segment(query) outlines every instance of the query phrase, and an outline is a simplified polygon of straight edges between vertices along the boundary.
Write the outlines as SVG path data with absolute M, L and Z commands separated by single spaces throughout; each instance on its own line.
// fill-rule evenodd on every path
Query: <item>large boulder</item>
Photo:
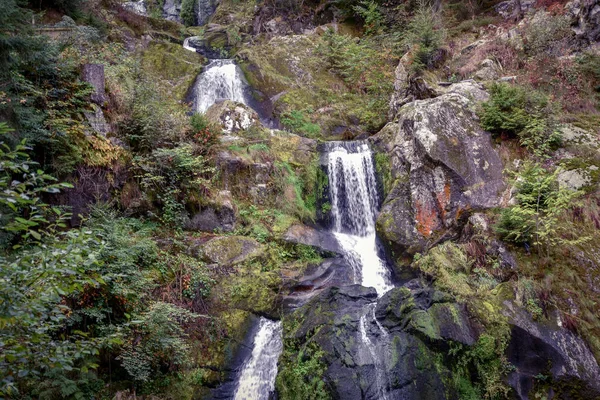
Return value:
M 263 246 L 255 240 L 251 238 L 242 236 L 223 236 L 212 239 L 207 242 L 200 245 L 198 250 L 200 255 L 209 262 L 221 265 L 228 266 L 242 263 L 260 255 L 263 250 Z
M 413 101 L 400 108 L 396 122 L 390 123 L 372 139 L 375 149 L 390 156 L 393 184 L 377 219 L 377 231 L 398 258 L 424 250 L 426 243 L 448 239 L 457 234 L 472 211 L 485 209 L 499 205 L 501 192 L 504 187 L 501 159 L 492 145 L 491 136 L 480 127 L 476 111 L 477 103 L 488 98 L 487 94 L 476 82 L 470 81 L 451 86 L 440 96 L 430 99 Z
M 236 218 L 234 205 L 229 191 L 221 191 L 210 205 L 204 205 L 188 219 L 184 223 L 184 229 L 193 231 L 218 232 L 230 232 L 234 230 Z
M 600 399 L 600 369 L 596 360 L 588 347 L 580 337 L 559 325 L 560 318 L 556 315 L 542 324 L 533 321 L 527 312 L 510 302 L 506 301 L 503 313 L 507 316 L 511 327 L 511 338 L 507 351 L 508 361 L 514 366 L 514 370 L 509 376 L 509 382 L 515 391 L 518 399 L 526 400 L 541 376 L 547 381 L 546 385 L 559 399 Z
M 260 122 L 258 114 L 249 107 L 243 104 L 229 100 L 225 100 L 214 104 L 206 111 L 205 115 L 209 121 L 216 124 L 221 127 L 223 133 L 230 134 L 246 130 L 255 126 L 260 126 Z

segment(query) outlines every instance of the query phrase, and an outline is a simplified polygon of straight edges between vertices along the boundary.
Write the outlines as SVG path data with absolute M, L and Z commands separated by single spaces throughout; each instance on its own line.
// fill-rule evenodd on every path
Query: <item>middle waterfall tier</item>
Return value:
M 204 113 L 211 106 L 219 101 L 226 100 L 230 100 L 245 104 L 247 104 L 247 98 L 246 94 L 248 87 L 242 72 L 238 65 L 232 59 L 218 59 L 211 61 L 197 79 L 194 88 L 194 103 L 195 111 L 199 113 Z
M 366 141 L 356 141 L 352 142 L 330 142 L 326 144 L 325 160 L 329 182 L 333 232 L 344 251 L 344 255 L 354 272 L 354 281 L 365 286 L 374 287 L 380 296 L 392 288 L 390 273 L 384 260 L 379 257 L 378 253 L 375 227 L 375 223 L 379 202 L 374 164 L 369 146 Z

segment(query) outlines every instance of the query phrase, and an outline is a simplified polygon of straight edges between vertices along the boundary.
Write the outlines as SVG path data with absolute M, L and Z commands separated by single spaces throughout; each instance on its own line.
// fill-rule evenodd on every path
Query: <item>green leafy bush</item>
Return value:
M 530 243 L 539 248 L 559 245 L 583 243 L 590 238 L 574 235 L 570 228 L 572 221 L 568 219 L 563 219 L 565 212 L 576 204 L 574 200 L 583 193 L 581 192 L 559 187 L 557 180 L 560 168 L 551 173 L 537 164 L 526 164 L 521 173 L 516 178 L 515 183 L 517 191 L 516 198 L 517 204 L 508 208 L 503 209 L 496 227 L 497 233 L 505 240 L 515 243 Z
M 283 126 L 287 128 L 296 133 L 312 138 L 316 138 L 321 133 L 321 129 L 319 125 L 312 123 L 306 116 L 303 111 L 295 110 L 290 111 L 282 115 L 280 120 Z
M 412 66 L 413 72 L 418 72 L 433 67 L 435 63 L 436 54 L 443 44 L 446 36 L 446 31 L 442 27 L 439 14 L 431 7 L 422 2 L 408 25 L 404 39 L 404 45 L 412 50 Z
M 181 10 L 180 15 L 183 21 L 186 26 L 191 26 L 195 25 L 196 21 L 196 12 L 197 0 L 182 0 L 181 5 Z
M 362 0 L 359 4 L 354 6 L 353 9 L 360 17 L 364 19 L 365 23 L 365 33 L 368 35 L 381 33 L 383 23 L 384 19 L 381 13 L 378 5 L 375 1 L 371 0 Z
M 538 92 L 521 87 L 504 83 L 496 83 L 490 89 L 490 100 L 482 104 L 480 115 L 482 127 L 490 132 L 518 137 L 521 145 L 525 147 L 536 155 L 541 157 L 546 155 L 561 143 L 561 133 L 553 116 L 555 112 L 548 97 Z

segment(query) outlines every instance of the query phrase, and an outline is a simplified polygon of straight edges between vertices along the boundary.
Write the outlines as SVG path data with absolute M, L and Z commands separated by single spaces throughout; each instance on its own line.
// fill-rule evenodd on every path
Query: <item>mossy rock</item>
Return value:
M 235 265 L 247 261 L 260 255 L 264 250 L 261 244 L 254 239 L 242 236 L 226 236 L 213 239 L 202 245 L 200 249 L 206 259 L 210 262 L 216 263 L 220 265 Z
M 181 45 L 165 42 L 151 42 L 148 48 L 143 52 L 141 64 L 143 69 L 151 76 L 169 83 L 163 86 L 164 90 L 173 98 L 178 100 L 183 99 L 188 89 L 193 83 L 197 76 L 201 71 L 204 58 L 198 54 L 184 49 Z

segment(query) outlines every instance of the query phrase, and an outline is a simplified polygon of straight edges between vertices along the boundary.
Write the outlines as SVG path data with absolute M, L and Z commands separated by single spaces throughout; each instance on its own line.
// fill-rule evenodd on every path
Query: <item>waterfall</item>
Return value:
M 194 52 L 196 52 L 196 49 L 193 47 L 189 45 L 190 37 L 184 39 L 183 46 L 184 49 Z
M 206 24 L 211 16 L 214 12 L 216 8 L 213 0 L 198 0 L 197 5 L 197 9 L 196 18 L 198 26 L 202 26 Z
M 216 59 L 211 61 L 197 78 L 194 89 L 195 99 L 195 108 L 197 113 L 203 113 L 212 105 L 220 100 L 228 99 L 245 104 L 247 104 L 245 94 L 247 88 L 247 84 L 240 69 L 232 59 Z
M 330 142 L 326 144 L 326 151 L 324 155 L 329 181 L 332 222 L 332 230 L 342 250 L 344 257 L 354 272 L 354 283 L 375 288 L 379 297 L 393 288 L 389 271 L 384 260 L 379 257 L 377 247 L 375 224 L 379 203 L 374 165 L 371 152 L 366 141 L 357 141 L 353 142 Z M 357 344 L 362 365 L 372 365 L 375 371 L 371 397 L 383 400 L 388 400 L 387 393 L 391 384 L 384 364 L 385 356 L 383 352 L 389 340 L 388 334 L 375 316 L 376 302 L 366 305 L 359 321 Z M 379 338 L 376 343 L 371 337 Z
M 365 286 L 374 287 L 380 296 L 392 288 L 390 274 L 385 262 L 378 256 L 375 227 L 376 216 L 379 204 L 374 166 L 371 153 L 367 143 L 363 141 L 354 142 L 331 142 L 326 145 L 326 161 L 329 180 L 333 232 L 344 252 L 344 256 L 352 268 L 355 276 L 354 282 Z
M 234 400 L 268 400 L 274 391 L 275 380 L 277 373 L 277 362 L 283 348 L 282 339 L 282 326 L 280 321 L 275 322 L 262 317 L 260 317 L 258 330 L 254 338 L 253 349 L 250 358 L 243 364 L 234 394 Z

